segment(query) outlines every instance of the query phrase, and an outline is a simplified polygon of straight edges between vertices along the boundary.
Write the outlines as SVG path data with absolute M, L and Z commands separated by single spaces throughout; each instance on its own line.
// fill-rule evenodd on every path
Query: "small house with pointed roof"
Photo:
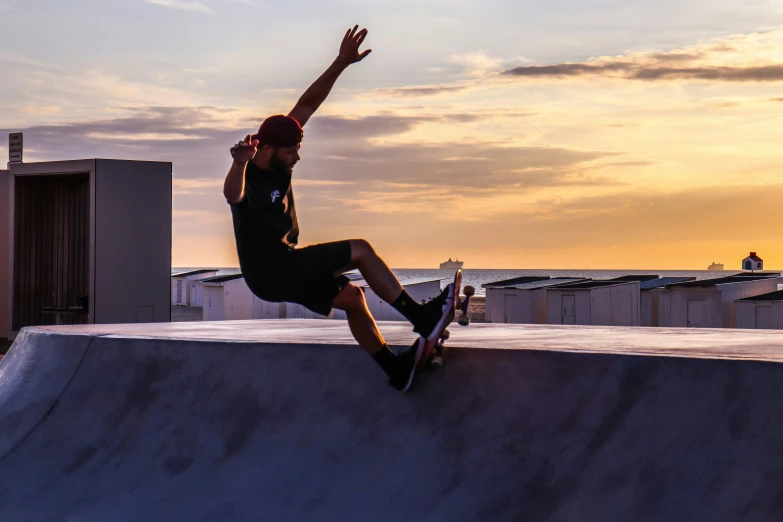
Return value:
M 547 288 L 559 285 L 587 281 L 583 278 L 573 278 L 563 277 L 551 278 L 547 276 L 527 276 L 493 282 L 482 285 L 486 292 L 485 317 L 487 322 L 496 323 L 531 324 L 546 324 L 546 318 Z
M 736 301 L 736 328 L 747 329 L 770 329 L 783 330 L 783 291 L 777 291 L 742 299 Z
M 757 256 L 757 252 L 750 252 L 750 255 L 742 260 L 742 269 L 748 271 L 752 271 L 763 270 L 763 260 Z

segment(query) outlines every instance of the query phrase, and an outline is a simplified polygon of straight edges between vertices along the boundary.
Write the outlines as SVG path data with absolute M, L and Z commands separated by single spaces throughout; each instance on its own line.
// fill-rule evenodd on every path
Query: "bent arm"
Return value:
M 233 204 L 241 202 L 244 197 L 245 177 L 247 162 L 240 163 L 235 160 L 232 164 L 225 179 L 223 192 L 227 202 Z

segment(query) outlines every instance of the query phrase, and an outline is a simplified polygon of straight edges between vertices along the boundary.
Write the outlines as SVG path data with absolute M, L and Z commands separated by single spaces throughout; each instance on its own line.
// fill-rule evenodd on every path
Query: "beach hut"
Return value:
M 610 280 L 596 280 L 574 283 L 547 288 L 547 324 L 556 324 L 622 326 L 636 326 L 640 325 L 639 302 L 639 293 L 640 283 L 636 281 Z
M 201 281 L 203 288 L 203 321 L 237 320 L 252 319 L 254 297 L 244 280 L 242 274 L 234 274 L 203 279 Z
M 660 305 L 660 298 L 667 285 L 681 282 L 685 282 L 695 280 L 695 277 L 664 277 L 640 282 L 640 326 L 656 327 L 660 325 L 659 315 Z
M 547 306 L 547 288 L 558 285 L 587 281 L 583 278 L 569 278 L 565 277 L 551 278 L 547 276 L 528 276 L 481 285 L 486 291 L 485 317 L 487 322 L 494 323 L 539 324 L 546 324 Z
M 783 291 L 777 291 L 742 299 L 736 301 L 736 328 L 749 329 L 774 329 L 783 330 Z
M 200 269 L 176 273 L 171 276 L 171 306 L 202 306 L 201 289 L 200 280 L 207 278 L 215 277 L 218 271 L 214 269 Z M 198 296 L 191 287 L 199 286 Z M 198 301 L 194 299 L 198 297 Z
M 364 292 L 368 307 L 374 318 L 378 321 L 405 321 L 406 319 L 396 310 L 389 304 L 384 301 L 371 289 L 366 281 L 362 279 L 355 279 L 351 282 L 360 287 Z M 441 291 L 441 280 L 433 278 L 413 278 L 400 280 L 400 283 L 403 287 L 413 299 L 419 302 L 426 301 L 438 296 Z M 333 310 L 334 319 L 347 319 L 345 312 L 341 310 Z
M 779 273 L 763 273 L 761 274 L 739 274 L 718 278 L 698 280 L 667 285 L 659 298 L 659 326 L 664 327 L 727 328 L 735 328 L 736 300 L 777 291 L 777 285 L 783 281 Z
M 750 255 L 742 260 L 742 269 L 752 271 L 763 270 L 763 260 L 757 256 L 757 252 L 750 252 Z
M 11 162 L 0 186 L 0 277 L 6 279 L 1 286 L 5 320 L 1 322 L 9 337 L 14 338 L 24 327 L 61 324 L 103 324 L 171 322 L 171 305 L 166 286 L 171 275 L 172 163 L 166 162 L 93 159 L 67 161 Z

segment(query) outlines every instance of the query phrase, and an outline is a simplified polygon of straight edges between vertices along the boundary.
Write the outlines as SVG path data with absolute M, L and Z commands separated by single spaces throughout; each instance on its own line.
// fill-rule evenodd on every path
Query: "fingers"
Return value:
M 358 61 L 360 61 L 362 60 L 368 55 L 372 52 L 372 49 L 367 49 L 359 55 Z
M 359 45 L 363 42 L 366 37 L 368 33 L 367 29 L 366 28 L 364 29 L 358 33 L 356 42 L 358 46 Z
M 257 139 L 253 139 L 250 145 L 255 148 L 259 145 L 260 141 Z
M 355 36 L 356 32 L 358 28 L 358 24 L 354 26 L 354 27 L 351 31 L 350 35 L 350 39 L 353 40 Z

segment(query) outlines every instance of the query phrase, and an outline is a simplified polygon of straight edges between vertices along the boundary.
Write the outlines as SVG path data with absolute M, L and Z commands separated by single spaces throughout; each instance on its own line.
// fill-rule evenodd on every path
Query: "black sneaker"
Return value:
M 397 355 L 397 366 L 389 381 L 389 385 L 406 393 L 413 384 L 415 373 L 415 369 L 422 355 L 425 343 L 424 339 L 418 338 L 409 349 L 402 352 Z
M 428 340 L 432 333 L 449 317 L 450 313 L 454 308 L 454 285 L 452 282 L 443 290 L 439 296 L 423 304 L 419 317 L 414 325 L 413 331 L 417 333 L 422 337 Z

